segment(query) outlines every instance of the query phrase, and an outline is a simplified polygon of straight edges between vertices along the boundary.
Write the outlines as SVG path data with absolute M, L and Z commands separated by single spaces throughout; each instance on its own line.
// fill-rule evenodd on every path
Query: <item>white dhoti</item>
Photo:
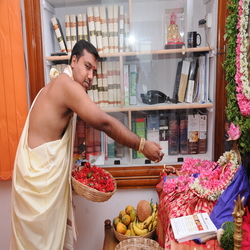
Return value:
M 47 250 L 74 249 L 74 243 L 76 239 L 76 233 L 72 203 L 71 175 L 73 142 L 74 136 L 72 136 L 74 132 L 76 115 L 71 118 L 62 139 L 46 143 L 33 149 L 29 148 L 27 143 L 29 123 L 29 115 L 28 117 L 18 146 L 13 174 L 12 195 L 11 203 L 12 203 L 11 213 L 12 219 L 12 227 L 11 250 Z

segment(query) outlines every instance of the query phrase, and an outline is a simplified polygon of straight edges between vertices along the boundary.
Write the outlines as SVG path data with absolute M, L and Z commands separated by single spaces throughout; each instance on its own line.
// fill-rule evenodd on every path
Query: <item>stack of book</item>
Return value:
M 129 19 L 128 14 L 125 10 L 123 5 L 110 5 L 106 7 L 104 6 L 89 6 L 86 11 L 86 13 L 78 14 L 71 14 L 65 15 L 64 21 L 65 23 L 65 33 L 61 27 L 60 22 L 55 16 L 51 20 L 60 49 L 61 52 L 66 52 L 70 56 L 73 48 L 76 42 L 82 39 L 86 40 L 92 43 L 97 49 L 99 53 L 115 53 L 119 52 L 130 51 L 130 48 L 128 43 L 129 31 Z M 64 33 L 66 34 L 66 40 L 64 37 Z

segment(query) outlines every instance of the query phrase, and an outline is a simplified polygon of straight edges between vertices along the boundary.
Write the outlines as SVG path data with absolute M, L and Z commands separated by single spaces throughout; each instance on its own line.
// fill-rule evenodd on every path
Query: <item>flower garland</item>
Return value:
M 249 0 L 239 0 L 238 15 L 239 16 L 238 21 L 237 28 L 239 32 L 237 37 L 236 58 L 236 73 L 235 78 L 237 86 L 236 88 L 237 94 L 237 99 L 241 114 L 245 116 L 250 116 L 250 89 L 248 77 L 248 68 L 247 49 L 248 45 L 247 30 L 248 23 L 249 7 L 248 9 L 249 4 Z
M 223 65 L 225 69 L 227 85 L 226 87 L 227 95 L 227 103 L 226 112 L 227 118 L 231 123 L 232 125 L 229 130 L 229 140 L 233 140 L 237 141 L 241 154 L 244 155 L 250 152 L 250 110 L 250 89 L 248 77 L 248 68 L 247 53 L 248 39 L 247 30 L 249 10 L 249 0 L 231 0 L 228 4 L 229 15 L 226 21 L 226 31 L 225 38 L 227 38 L 227 46 L 226 59 Z M 237 67 L 233 67 L 234 64 Z
M 215 168 L 205 172 L 202 170 L 200 175 L 195 179 L 194 183 L 190 185 L 190 189 L 197 195 L 202 198 L 206 198 L 209 200 L 214 201 L 218 199 L 222 193 L 230 183 L 233 177 L 237 171 L 239 167 L 236 151 L 232 150 L 224 153 L 218 160 L 218 164 Z
M 168 180 L 164 183 L 163 188 L 164 192 L 169 193 L 174 191 L 180 192 L 184 192 L 190 190 L 194 193 L 201 198 L 205 198 L 211 201 L 216 201 L 229 184 L 237 171 L 239 167 L 239 163 L 236 151 L 232 150 L 224 153 L 219 159 L 217 163 L 210 161 L 198 159 L 186 158 L 185 162 L 183 163 L 181 171 L 184 174 L 177 178 Z

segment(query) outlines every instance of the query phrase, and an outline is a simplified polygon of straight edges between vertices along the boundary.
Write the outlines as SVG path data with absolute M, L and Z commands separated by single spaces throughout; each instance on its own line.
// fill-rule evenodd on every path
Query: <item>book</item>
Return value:
M 132 133 L 133 131 L 136 135 L 136 119 L 134 118 L 132 118 L 131 124 L 132 122 L 131 127 Z M 132 149 L 132 159 L 136 159 L 137 157 L 137 150 L 133 149 Z
M 194 99 L 194 91 L 196 78 L 198 67 L 198 63 L 197 61 L 193 61 L 190 63 L 190 67 L 188 80 L 186 93 L 185 98 L 185 102 L 190 103 L 192 103 Z
M 179 61 L 177 65 L 177 67 L 175 81 L 173 94 L 173 98 L 172 99 L 174 103 L 177 103 L 178 101 L 178 94 L 179 86 L 180 82 L 181 72 L 183 61 Z
M 188 154 L 198 154 L 199 146 L 199 130 L 200 114 L 189 114 L 188 117 Z
M 93 96 L 93 100 L 95 103 L 96 104 L 99 106 L 99 96 L 98 92 L 97 77 L 95 76 L 94 75 L 92 84 Z
M 202 102 L 205 101 L 205 56 L 203 55 L 202 54 L 199 58 L 199 74 L 198 78 L 199 84 L 199 91 L 197 99 L 198 102 Z
M 174 234 L 175 239 L 180 243 L 187 241 L 206 237 L 211 236 L 216 236 L 217 230 L 216 226 L 214 224 L 207 213 L 199 213 L 197 214 L 189 215 L 170 219 L 170 221 Z
M 146 125 L 146 139 L 150 141 L 153 141 L 159 144 L 159 116 L 157 115 L 150 114 L 146 119 L 147 124 Z
M 118 158 L 123 158 L 125 155 L 125 146 L 115 141 L 115 157 Z M 122 124 L 126 125 L 127 121 L 128 120 L 124 117 L 126 116 L 121 115 L 123 116 L 116 117 L 118 121 L 119 120 Z
M 93 135 L 94 139 L 93 137 L 94 141 L 94 154 L 96 155 L 100 155 L 102 151 L 101 148 L 101 131 L 97 130 L 98 129 L 93 129 L 94 137 Z
M 128 11 L 125 11 L 124 16 L 124 38 L 125 50 L 126 52 L 130 52 L 129 38 L 130 32 L 129 18 L 129 14 Z
M 88 25 L 89 35 L 90 43 L 92 43 L 97 49 L 97 42 L 96 38 L 95 27 L 94 17 L 93 6 L 92 8 L 91 6 L 87 8 L 87 15 Z
M 116 88 L 116 92 L 117 92 L 116 96 L 117 100 L 116 99 L 117 103 L 117 106 L 121 106 L 121 90 L 120 75 L 120 62 L 118 61 L 116 61 L 116 68 L 115 72 L 116 76 L 116 83 L 117 81 Z
M 85 141 L 86 155 L 86 159 L 89 160 L 91 154 L 94 154 L 94 128 L 89 125 L 90 124 L 85 123 Z
M 178 155 L 179 153 L 179 120 L 178 113 L 176 112 L 169 114 L 169 131 L 168 148 L 168 154 L 171 155 Z
M 103 53 L 103 45 L 102 40 L 101 25 L 100 18 L 99 7 L 97 6 L 95 6 L 93 7 L 94 11 L 94 15 L 95 29 L 97 45 L 97 49 L 99 53 Z
M 134 105 L 137 104 L 137 65 L 133 64 L 132 63 L 129 67 L 129 103 L 130 105 Z
M 72 50 L 73 50 L 75 43 L 76 45 L 77 39 L 77 20 L 76 15 L 72 14 L 70 16 L 70 28 L 71 40 L 71 44 Z
M 102 61 L 102 71 L 103 87 L 103 97 L 104 107 L 108 107 L 108 86 L 107 71 L 107 61 Z
M 119 20 L 119 52 L 123 52 L 124 50 L 124 6 L 122 5 L 120 5 Z
M 83 39 L 87 41 L 89 41 L 88 34 L 88 27 L 87 20 L 87 16 L 86 14 L 82 14 L 82 21 L 83 35 Z
M 59 46 L 61 52 L 66 52 L 67 54 L 67 49 L 65 41 L 62 30 L 59 20 L 55 17 L 52 17 L 51 20 L 55 34 L 58 42 Z
M 102 66 L 101 62 L 99 60 L 98 64 L 97 73 L 97 79 L 98 93 L 99 105 L 102 109 L 104 106 L 104 100 L 103 91 L 104 93 L 103 85 L 103 81 Z
M 129 91 L 129 65 L 124 65 L 123 68 L 123 76 L 124 92 L 124 105 L 126 106 L 130 104 Z
M 114 158 L 115 156 L 115 142 L 112 138 L 108 136 L 107 139 L 108 153 L 108 158 Z
M 204 79 L 205 83 L 204 90 L 205 94 L 204 92 L 204 98 L 205 102 L 208 102 L 209 100 L 209 77 L 210 73 L 209 75 L 210 66 L 209 57 L 209 53 L 206 53 L 205 56 L 205 75 Z
M 165 155 L 164 156 L 165 158 L 168 154 L 168 149 L 169 131 L 169 124 L 168 117 L 166 113 L 167 112 L 161 111 L 159 115 L 159 144 L 162 148 L 162 152 L 163 151 Z M 164 158 L 163 159 L 164 161 Z
M 199 74 L 200 74 L 199 71 L 200 73 L 199 63 L 199 59 L 196 59 L 197 64 L 197 68 L 196 77 L 194 83 L 193 99 L 193 102 L 198 102 L 199 100 L 198 101 L 199 97 Z
M 119 11 L 118 5 L 114 5 L 113 8 L 114 12 L 113 17 L 113 25 L 114 47 L 114 52 L 117 53 L 118 53 L 119 49 L 118 50 L 119 46 L 119 40 L 118 42 L 119 35 L 118 37 L 119 27 L 118 29 L 119 25 L 118 20 L 119 15 L 118 14 L 118 9 Z
M 113 106 L 117 106 L 117 83 L 116 68 L 116 61 L 112 61 L 112 69 L 113 85 Z
M 65 15 L 65 26 L 66 36 L 66 40 L 67 52 L 70 57 L 72 52 L 71 40 L 70 25 L 70 19 L 69 15 Z
M 180 114 L 180 135 L 179 137 L 180 141 L 179 146 L 180 154 L 187 154 L 188 152 L 188 118 L 186 113 L 184 112 Z
M 78 14 L 77 17 L 77 35 L 78 33 L 77 41 L 82 40 L 83 38 L 83 21 L 82 14 Z
M 85 157 L 85 149 L 86 151 L 85 142 L 85 122 L 79 117 L 77 117 L 76 126 L 76 133 L 74 145 L 74 153 L 75 153 L 82 156 L 84 159 Z
M 114 105 L 114 94 L 113 77 L 113 65 L 112 61 L 108 61 L 107 64 L 107 75 L 108 91 L 108 105 L 109 107 L 113 107 Z
M 146 138 L 146 119 L 144 118 L 136 118 L 136 134 L 141 137 L 144 138 Z M 144 153 L 139 153 L 137 150 L 137 158 L 143 158 L 146 157 L 142 154 Z
M 207 116 L 206 114 L 202 114 L 200 115 L 199 128 L 199 149 L 198 153 L 201 154 L 205 154 L 207 150 Z
M 182 66 L 180 80 L 178 92 L 178 101 L 180 102 L 184 102 L 185 98 L 186 91 L 188 79 L 190 65 L 190 61 L 184 60 L 182 64 Z
M 102 35 L 103 51 L 105 53 L 109 53 L 109 48 L 108 33 L 107 22 L 106 11 L 106 7 L 102 5 L 101 7 L 100 5 L 100 17 L 101 27 Z
M 109 45 L 109 51 L 110 53 L 114 53 L 114 9 L 112 5 L 111 5 L 109 6 L 108 7 L 108 29 Z

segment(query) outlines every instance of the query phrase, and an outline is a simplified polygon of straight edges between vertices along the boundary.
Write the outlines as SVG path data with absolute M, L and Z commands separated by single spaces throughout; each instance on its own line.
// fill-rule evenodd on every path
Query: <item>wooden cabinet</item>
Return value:
M 130 19 L 130 30 L 131 34 L 138 35 L 136 43 L 129 52 L 124 52 L 100 54 L 105 60 L 117 59 L 120 65 L 121 101 L 124 97 L 123 80 L 123 67 L 126 63 L 135 62 L 139 64 L 141 81 L 139 95 L 144 91 L 154 89 L 164 92 L 168 96 L 172 98 L 174 83 L 178 61 L 188 58 L 193 58 L 194 52 L 204 52 L 209 54 L 210 68 L 209 73 L 210 77 L 209 86 L 209 98 L 211 102 L 203 103 L 180 103 L 176 104 L 170 103 L 164 103 L 152 105 L 143 104 L 138 95 L 137 105 L 131 105 L 127 106 L 122 103 L 117 107 L 112 107 L 104 108 L 105 111 L 115 116 L 119 113 L 124 114 L 128 127 L 132 129 L 132 118 L 138 114 L 152 112 L 159 115 L 161 111 L 183 111 L 188 112 L 194 109 L 202 109 L 208 116 L 207 150 L 206 154 L 190 155 L 179 155 L 168 156 L 160 165 L 164 164 L 171 165 L 181 164 L 182 160 L 187 156 L 218 160 L 214 156 L 217 148 L 224 143 L 221 141 L 217 142 L 214 133 L 218 128 L 215 124 L 221 119 L 221 115 L 215 116 L 217 107 L 215 107 L 216 99 L 216 71 L 220 69 L 221 65 L 216 65 L 217 39 L 217 19 L 218 7 L 225 10 L 225 5 L 221 8 L 222 2 L 213 0 L 206 1 L 118 1 L 115 3 L 108 1 L 93 1 L 82 3 L 75 1 L 63 1 L 63 5 L 59 1 L 51 0 L 50 2 L 42 1 L 40 6 L 42 23 L 43 51 L 44 52 L 43 63 L 45 70 L 45 82 L 47 82 L 48 76 L 48 71 L 50 66 L 56 58 L 52 58 L 50 53 L 58 51 L 58 45 L 50 23 L 50 17 L 55 15 L 63 25 L 64 15 L 73 13 L 77 14 L 86 12 L 87 6 L 98 6 L 102 5 L 107 6 L 116 4 L 121 5 L 128 11 Z M 201 34 L 202 40 L 201 45 L 196 48 L 191 48 L 163 49 L 166 41 L 165 22 L 165 9 L 170 9 L 176 7 L 184 7 L 185 19 L 184 32 L 184 42 L 187 43 L 187 32 L 192 31 L 196 31 Z M 130 150 L 127 157 L 124 162 L 120 162 L 122 166 L 145 166 L 145 159 L 134 160 L 132 156 L 132 151 Z M 208 29 L 198 24 L 199 20 L 206 18 L 207 13 L 212 13 L 212 27 Z M 108 162 L 104 162 L 106 167 L 114 165 L 113 159 Z M 220 34 L 224 33 L 220 29 Z M 45 15 L 48 15 L 46 20 Z

